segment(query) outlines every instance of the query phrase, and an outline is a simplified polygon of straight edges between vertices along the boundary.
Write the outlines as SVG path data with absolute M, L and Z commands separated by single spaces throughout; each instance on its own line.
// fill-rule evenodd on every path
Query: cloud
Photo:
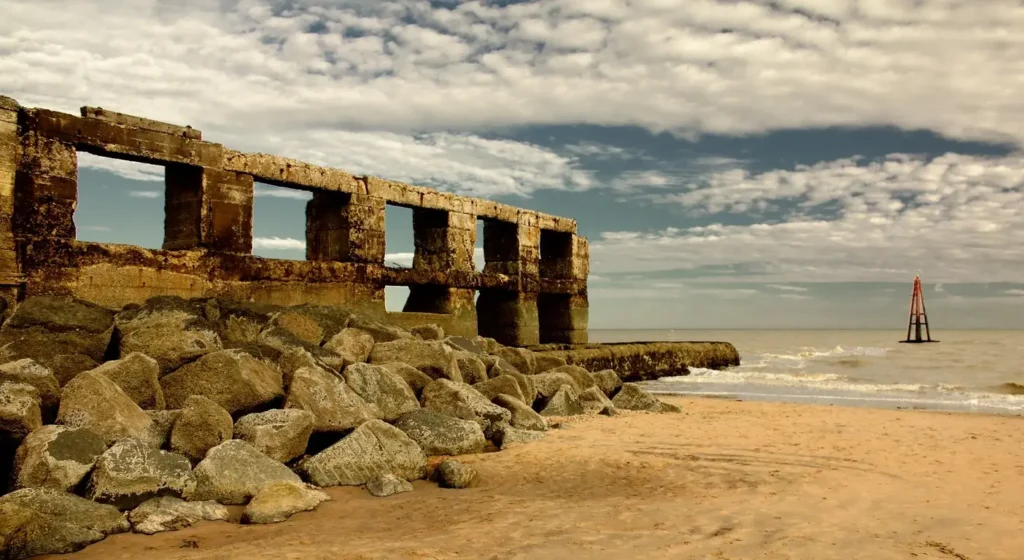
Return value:
M 276 237 L 254 237 L 253 244 L 254 249 L 262 249 L 276 251 L 290 251 L 305 250 L 305 240 L 290 238 L 284 238 Z
M 128 195 L 132 197 L 139 198 L 154 199 L 162 197 L 164 193 L 162 191 L 148 190 L 133 190 L 128 192 Z
M 309 191 L 287 188 L 276 187 L 268 185 L 259 184 L 254 187 L 254 197 L 261 197 L 282 198 L 300 200 L 308 200 L 312 198 L 312 194 Z
M 105 226 L 81 226 L 78 228 L 84 231 L 109 232 L 113 230 L 109 226 Z
M 78 159 L 79 167 L 110 172 L 127 179 L 139 181 L 164 183 L 165 168 L 161 166 L 138 163 L 97 156 L 84 152 L 78 152 Z
M 927 282 L 1017 281 L 1024 273 L 1024 215 L 1017 210 L 1024 205 L 1024 157 L 1016 154 L 1000 157 L 949 154 L 932 158 L 895 153 L 877 162 L 851 158 L 762 173 L 736 170 L 713 173 L 690 185 L 686 192 L 648 195 L 660 203 L 674 204 L 710 224 L 686 228 L 666 228 L 658 232 L 608 231 L 592 242 L 591 253 L 596 273 L 687 270 L 711 266 L 743 265 L 752 273 L 743 280 L 772 282 L 865 281 L 909 281 L 919 268 Z M 765 211 L 775 211 L 777 219 L 758 218 Z
M 1011 290 L 1006 290 L 1004 293 L 1008 295 L 1015 296 L 1024 296 L 1024 290 L 1020 289 L 1009 289 Z
M 784 285 L 772 284 L 767 284 L 766 287 L 778 290 L 792 292 L 804 292 L 808 291 L 808 288 L 797 286 Z

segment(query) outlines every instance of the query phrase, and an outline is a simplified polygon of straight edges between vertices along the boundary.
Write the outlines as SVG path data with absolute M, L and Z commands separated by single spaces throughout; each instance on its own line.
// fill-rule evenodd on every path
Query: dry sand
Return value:
M 245 526 L 210 521 L 185 530 L 151 536 L 117 534 L 71 557 L 85 559 L 242 558 L 246 559 L 493 558 L 640 558 L 813 559 L 886 558 L 1019 560 L 1024 557 L 1024 418 L 699 399 L 665 399 L 687 408 L 684 414 L 625 413 L 619 416 L 574 419 L 542 441 L 502 452 L 462 458 L 480 471 L 478 486 L 465 490 L 443 490 L 428 482 L 416 482 L 416 491 L 380 500 L 357 488 L 329 488 L 333 501 L 275 526 Z

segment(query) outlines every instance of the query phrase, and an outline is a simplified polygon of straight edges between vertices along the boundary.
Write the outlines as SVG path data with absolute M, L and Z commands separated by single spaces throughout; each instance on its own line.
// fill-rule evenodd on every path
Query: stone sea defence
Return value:
M 735 347 L 727 342 L 630 342 L 620 343 L 570 345 L 542 345 L 531 348 L 539 355 L 564 360 L 569 364 L 577 365 L 592 371 L 613 369 L 626 381 L 641 381 L 688 374 L 690 368 L 722 369 L 740 364 L 740 357 Z
M 610 370 L 590 371 L 555 356 L 502 345 L 492 338 L 449 336 L 436 324 L 421 324 L 409 330 L 345 308 L 306 304 L 286 306 L 211 298 L 156 297 L 116 310 L 66 296 L 32 296 L 19 303 L 0 327 L 0 560 L 76 551 L 111 534 L 129 531 L 147 534 L 179 529 L 201 521 L 276 523 L 331 499 L 323 487 L 359 486 L 380 497 L 413 490 L 411 480 L 428 479 L 450 489 L 479 484 L 476 471 L 452 457 L 498 451 L 541 439 L 565 417 L 589 414 L 613 415 L 623 410 L 663 413 L 679 412 Z M 241 518 L 231 515 L 226 506 L 245 506 Z

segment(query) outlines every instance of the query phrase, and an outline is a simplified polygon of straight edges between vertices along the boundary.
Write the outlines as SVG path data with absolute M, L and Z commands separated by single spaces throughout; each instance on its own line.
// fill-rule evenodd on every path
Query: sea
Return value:
M 1024 331 L 973 330 L 932 332 L 933 338 L 941 342 L 929 344 L 899 344 L 906 331 L 838 330 L 590 330 L 591 342 L 668 341 L 728 341 L 736 347 L 742 360 L 739 366 L 719 371 L 692 367 L 689 375 L 663 378 L 642 383 L 651 393 L 687 395 L 742 400 L 800 402 L 849 406 L 977 412 L 995 414 L 1024 415 Z

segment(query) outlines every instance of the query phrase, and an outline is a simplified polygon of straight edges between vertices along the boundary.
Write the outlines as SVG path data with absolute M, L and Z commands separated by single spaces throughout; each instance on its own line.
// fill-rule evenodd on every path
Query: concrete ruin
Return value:
M 282 157 L 239 152 L 204 140 L 199 130 L 84 106 L 80 116 L 21 106 L 11 98 L 0 96 L 0 294 L 9 306 L 31 295 L 73 296 L 115 309 L 158 295 L 176 295 L 187 298 L 218 296 L 237 300 L 286 305 L 308 303 L 341 306 L 378 316 L 401 326 L 436 322 L 452 335 L 484 335 L 512 347 L 550 343 L 577 344 L 587 343 L 589 250 L 587 239 L 578 235 L 574 220 L 378 178 L 359 176 Z M 160 249 L 77 241 L 74 215 L 78 201 L 78 152 L 165 167 L 164 242 Z M 301 262 L 252 256 L 254 182 L 312 192 L 306 208 L 306 260 Z M 385 266 L 385 204 L 412 208 L 415 250 L 412 269 Z M 386 286 L 409 286 L 410 295 L 402 313 L 387 313 L 383 305 Z M 478 219 L 483 221 L 485 267 L 477 273 L 474 258 Z

